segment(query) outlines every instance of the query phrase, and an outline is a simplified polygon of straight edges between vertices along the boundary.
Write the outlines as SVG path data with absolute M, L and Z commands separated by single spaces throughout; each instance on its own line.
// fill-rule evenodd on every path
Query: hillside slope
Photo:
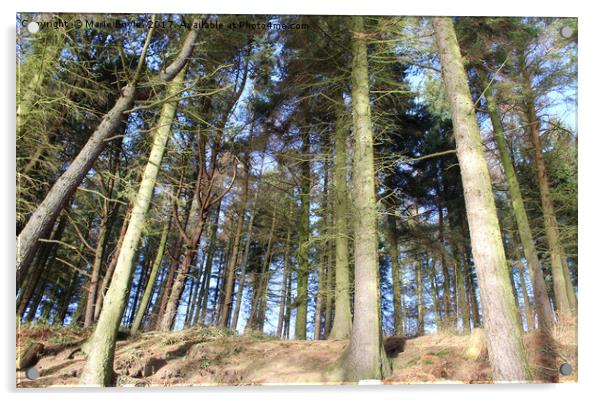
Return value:
M 183 331 L 170 333 L 151 332 L 118 341 L 115 360 L 116 386 L 125 386 L 275 385 L 280 384 L 341 384 L 334 374 L 337 360 L 343 354 L 347 340 L 293 341 L 258 335 L 235 335 L 229 331 L 204 327 L 194 327 Z M 404 352 L 392 359 L 394 373 L 383 381 L 387 384 L 432 383 L 491 383 L 491 370 L 482 344 L 475 358 L 469 358 L 465 353 L 472 336 L 441 334 L 408 339 Z M 85 360 L 81 347 L 89 332 L 67 329 L 56 330 L 46 327 L 22 329 L 18 340 L 22 348 L 34 343 L 41 343 L 45 347 L 41 357 L 35 365 L 41 376 L 35 380 L 27 379 L 24 371 L 17 371 L 17 387 L 76 386 Z M 574 369 L 571 375 L 560 379 L 564 382 L 577 381 L 576 359 L 577 348 L 564 338 L 565 342 L 559 347 L 562 360 L 571 363 Z M 526 335 L 525 342 L 531 351 L 532 335 Z

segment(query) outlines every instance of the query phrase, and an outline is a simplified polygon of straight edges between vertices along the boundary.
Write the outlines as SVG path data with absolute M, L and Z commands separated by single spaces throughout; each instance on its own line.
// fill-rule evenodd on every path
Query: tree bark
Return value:
M 248 194 L 249 175 L 248 170 L 245 176 L 244 193 L 241 203 L 235 231 L 229 264 L 227 268 L 226 281 L 225 280 L 224 308 L 219 321 L 218 326 L 223 327 L 227 327 L 230 318 L 235 275 L 238 265 L 238 261 L 239 245 L 244 223 L 244 217 Z
M 398 235 L 395 216 L 389 212 L 386 217 L 386 227 L 389 246 L 389 251 L 391 262 L 392 288 L 393 294 L 393 306 L 394 328 L 394 335 L 401 336 L 403 332 L 401 297 L 400 278 L 399 276 L 401 268 L 400 267 L 398 246 L 399 244 Z
M 520 280 L 521 290 L 525 312 L 527 325 L 527 331 L 533 330 L 535 328 L 533 318 L 533 313 L 531 307 L 531 302 L 528 293 L 526 283 L 524 267 L 522 260 L 522 256 L 517 248 L 517 266 L 519 273 Z
M 417 336 L 423 336 L 425 332 L 425 317 L 423 291 L 423 286 L 422 263 L 419 259 L 415 263 L 416 292 L 417 296 Z
M 505 136 L 502 121 L 498 111 L 495 96 L 490 90 L 486 90 L 485 96 L 489 116 L 493 127 L 494 135 L 500 158 L 508 185 L 512 206 L 519 233 L 520 240 L 524 251 L 534 292 L 535 307 L 541 324 L 551 328 L 554 323 L 554 317 L 547 292 L 542 269 L 537 253 L 535 243 L 523 200 L 517 176 L 514 168 Z M 484 88 L 489 84 L 486 73 L 482 69 L 478 69 L 481 79 Z
M 349 247 L 348 240 L 349 232 L 347 224 L 348 213 L 347 209 L 347 176 L 346 137 L 348 131 L 345 126 L 344 110 L 339 110 L 335 130 L 335 150 L 334 181 L 335 203 L 334 207 L 335 243 L 335 273 L 334 296 L 335 307 L 333 324 L 328 339 L 339 339 L 350 338 L 352 326 L 350 297 L 349 256 Z
M 171 127 L 175 117 L 178 103 L 177 97 L 183 87 L 187 68 L 183 68 L 168 86 L 166 94 L 168 101 L 164 103 L 158 125 L 155 129 L 152 149 L 141 182 L 133 207 L 130 222 L 127 229 L 112 280 L 106 295 L 103 309 L 99 317 L 97 326 L 89 342 L 89 353 L 81 377 L 81 384 L 95 386 L 108 386 L 113 380 L 113 364 L 116 336 L 126 303 L 128 284 L 133 270 L 133 258 L 142 233 L 161 162 L 171 131 Z
M 547 173 L 543 156 L 542 146 L 539 134 L 539 120 L 536 113 L 533 93 L 531 83 L 530 73 L 526 66 L 525 58 L 521 55 L 519 59 L 519 66 L 521 70 L 523 80 L 522 85 L 524 100 L 525 111 L 531 142 L 533 146 L 533 156 L 536 169 L 544 218 L 544 224 L 550 255 L 553 285 L 557 311 L 561 318 L 576 314 L 576 298 L 571 282 L 567 283 L 563 266 L 564 252 L 561 242 L 555 211 L 553 206 Z M 548 321 L 546 313 L 544 315 L 542 321 Z M 533 280 L 537 282 L 537 276 L 535 275 Z M 538 304 L 544 300 L 538 298 Z M 531 273 L 530 263 L 529 268 Z
M 355 141 L 354 154 L 353 189 L 355 281 L 354 316 L 350 343 L 344 356 L 344 376 L 346 381 L 355 381 L 365 379 L 381 379 L 389 375 L 392 369 L 384 350 L 380 325 L 379 306 L 377 236 L 376 212 L 375 173 L 373 155 L 373 138 L 370 107 L 366 35 L 364 31 L 364 17 L 354 16 L 352 20 L 352 96 L 353 122 Z
M 153 289 L 159 269 L 162 263 L 168 237 L 171 219 L 168 218 L 164 226 L 161 236 L 158 249 L 153 263 L 147 284 L 134 321 L 131 328 L 131 334 L 133 335 L 137 333 L 141 327 L 142 321 L 151 298 Z
M 98 319 L 104 303 L 104 297 L 109 285 L 118 260 L 119 255 L 128 226 L 131 215 L 133 204 L 130 203 L 123 219 L 122 225 L 119 236 L 114 248 L 111 258 L 100 287 L 97 292 L 94 313 L 94 321 L 96 322 Z
M 433 265 L 431 269 L 429 269 L 429 284 L 431 292 L 431 297 L 433 306 L 433 310 L 435 317 L 435 322 L 437 330 L 440 331 L 441 329 L 441 316 L 440 312 L 441 310 L 439 302 L 438 287 L 436 282 L 435 265 L 435 260 L 433 260 Z
M 476 266 L 484 317 L 489 357 L 492 367 L 494 380 L 498 382 L 523 382 L 532 379 L 513 300 L 500 229 L 493 197 L 492 186 L 477 124 L 466 73 L 452 21 L 450 17 L 436 17 L 432 19 L 435 32 L 436 42 L 439 50 L 444 82 L 451 111 L 458 158 L 460 166 L 474 261 Z
M 470 311 L 468 301 L 468 293 L 466 289 L 466 282 L 464 272 L 464 259 L 461 260 L 454 246 L 455 259 L 454 260 L 455 283 L 457 303 L 458 307 L 457 308 L 461 318 L 462 324 L 461 334 L 465 334 L 469 333 L 471 329 L 470 320 Z
M 217 231 L 219 224 L 219 219 L 221 208 L 221 202 L 219 202 L 215 210 L 214 219 L 212 225 L 209 246 L 205 263 L 202 285 L 202 291 L 201 296 L 202 300 L 199 305 L 200 310 L 198 310 L 197 315 L 194 319 L 195 324 L 199 319 L 199 315 L 200 317 L 201 324 L 204 324 L 206 316 L 209 293 L 209 287 L 211 279 L 212 270 L 215 253 Z
M 235 330 L 237 328 L 241 305 L 246 276 L 246 272 L 253 228 L 254 221 L 258 206 L 257 201 L 259 194 L 261 191 L 261 179 L 263 172 L 264 158 L 262 158 L 260 169 L 260 175 L 258 179 L 258 186 L 255 190 L 255 193 L 253 201 L 253 208 L 251 212 L 247 229 L 245 249 L 241 263 L 240 284 L 237 290 L 236 299 L 231 325 Z
M 301 207 L 301 211 L 299 233 L 299 240 L 297 278 L 297 297 L 295 302 L 296 306 L 295 337 L 298 340 L 305 340 L 307 336 L 307 313 L 309 264 L 310 228 L 310 206 L 311 162 L 309 158 L 310 146 L 309 130 L 305 129 L 302 134 L 303 139 L 302 152 L 303 161 L 301 168 L 301 185 L 300 189 Z
M 283 334 L 286 304 L 287 304 L 287 286 L 290 274 L 289 262 L 290 255 L 291 223 L 293 208 L 292 198 L 289 202 L 289 210 L 287 218 L 287 236 L 286 236 L 284 260 L 283 277 L 280 291 L 281 297 L 278 322 L 277 325 L 276 335 L 282 338 Z
M 99 281 L 101 266 L 103 261 L 105 246 L 108 239 L 108 227 L 109 213 L 105 206 L 104 214 L 101 219 L 97 241 L 96 245 L 91 277 L 88 288 L 88 295 L 84 318 L 84 328 L 90 327 L 94 321 L 94 310 Z

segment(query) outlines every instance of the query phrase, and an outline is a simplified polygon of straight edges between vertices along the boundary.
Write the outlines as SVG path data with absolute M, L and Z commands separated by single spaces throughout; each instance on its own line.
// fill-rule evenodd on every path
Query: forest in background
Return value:
M 43 325 L 89 328 L 81 385 L 113 385 L 113 360 L 118 334 L 176 330 L 205 325 L 296 340 L 351 339 L 336 368 L 343 381 L 387 378 L 392 369 L 383 345 L 383 336 L 414 337 L 436 332 L 466 334 L 483 326 L 494 381 L 558 381 L 558 358 L 553 331 L 560 325 L 575 325 L 577 308 L 577 19 L 541 18 L 279 16 L 75 15 L 17 15 L 18 22 L 91 20 L 111 22 L 83 29 L 64 22 L 32 34 L 22 29 L 17 34 L 17 209 L 16 313 L 19 328 Z M 540 357 L 536 366 L 528 363 L 522 333 L 537 332 Z

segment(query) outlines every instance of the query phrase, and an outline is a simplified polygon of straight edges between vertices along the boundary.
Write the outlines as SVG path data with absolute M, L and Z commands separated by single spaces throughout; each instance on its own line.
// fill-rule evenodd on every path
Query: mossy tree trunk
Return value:
M 349 249 L 348 238 L 349 232 L 347 222 L 348 215 L 347 198 L 347 178 L 346 135 L 348 131 L 345 122 L 344 110 L 339 110 L 335 130 L 335 159 L 333 176 L 334 180 L 334 197 L 335 259 L 335 271 L 334 300 L 335 306 L 333 323 L 329 335 L 329 339 L 341 339 L 350 337 L 352 325 L 350 297 L 349 256 Z
M 452 19 L 448 17 L 436 17 L 432 20 L 435 31 L 436 42 L 439 50 L 444 82 L 451 111 L 465 200 L 474 261 L 476 266 L 484 317 L 489 357 L 492 367 L 494 380 L 500 382 L 523 382 L 532 379 L 517 317 L 507 270 L 506 259 L 492 190 L 492 186 L 483 149 L 467 78 L 453 24 Z
M 520 239 L 526 258 L 534 294 L 535 305 L 540 324 L 550 327 L 554 324 L 554 317 L 547 292 L 542 269 L 537 253 L 536 248 L 516 174 L 505 136 L 501 117 L 498 111 L 495 96 L 490 89 L 485 91 L 485 97 L 487 104 L 487 108 L 494 132 L 494 138 L 499 152 L 499 156 L 507 183 L 512 207 L 517 224 Z M 478 69 L 483 87 L 489 87 L 489 81 L 486 72 L 482 69 Z M 522 257 L 519 252 L 518 257 Z
M 166 101 L 162 108 L 158 124 L 154 131 L 153 143 L 148 161 L 145 168 L 131 214 L 130 220 L 119 255 L 111 283 L 104 300 L 104 305 L 95 330 L 89 341 L 89 351 L 80 381 L 81 385 L 102 386 L 109 386 L 113 380 L 113 362 L 116 337 L 126 304 L 128 293 L 128 286 L 134 265 L 133 261 L 143 230 L 160 166 L 176 113 L 178 102 L 178 95 L 183 88 L 186 69 L 184 67 L 168 85 L 166 93 Z
M 94 322 L 98 320 L 101 311 L 104 304 L 104 298 L 109 285 L 118 260 L 119 255 L 127 229 L 131 215 L 133 204 L 129 203 L 123 219 L 122 224 L 118 238 L 113 250 L 109 263 L 100 285 L 97 291 L 94 312 Z
M 364 30 L 364 17 L 354 16 L 351 21 L 352 45 L 352 100 L 354 139 L 353 194 L 355 281 L 354 308 L 354 317 L 350 342 L 343 358 L 345 381 L 356 381 L 364 379 L 381 379 L 391 374 L 391 364 L 384 351 L 379 312 L 380 305 L 378 275 L 377 228 L 374 159 L 373 150 L 373 137 L 370 106 L 366 34 Z

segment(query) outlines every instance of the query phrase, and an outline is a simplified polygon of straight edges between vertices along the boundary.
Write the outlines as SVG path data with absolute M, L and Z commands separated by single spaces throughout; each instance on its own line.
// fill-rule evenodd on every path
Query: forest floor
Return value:
M 196 326 L 176 333 L 150 332 L 119 340 L 117 344 L 114 367 L 117 386 L 182 386 L 221 385 L 342 384 L 333 372 L 347 344 L 347 340 L 296 341 L 252 334 L 239 336 L 230 331 Z M 382 382 L 386 384 L 435 383 L 440 384 L 463 383 L 491 383 L 491 371 L 482 338 L 474 335 L 437 334 L 408 339 L 404 351 L 392 359 L 393 373 Z M 91 332 L 67 328 L 56 329 L 44 325 L 20 329 L 17 341 L 20 347 L 39 342 L 45 347 L 35 366 L 40 374 L 39 379 L 31 380 L 26 377 L 24 370 L 17 370 L 17 387 L 77 386 L 85 358 L 80 347 Z M 573 366 L 572 375 L 559 377 L 561 382 L 577 382 L 577 347 L 574 329 L 555 332 L 560 363 L 567 362 Z M 528 333 L 524 340 L 531 360 L 536 346 L 534 333 Z M 478 348 L 472 358 L 466 355 L 470 346 Z

